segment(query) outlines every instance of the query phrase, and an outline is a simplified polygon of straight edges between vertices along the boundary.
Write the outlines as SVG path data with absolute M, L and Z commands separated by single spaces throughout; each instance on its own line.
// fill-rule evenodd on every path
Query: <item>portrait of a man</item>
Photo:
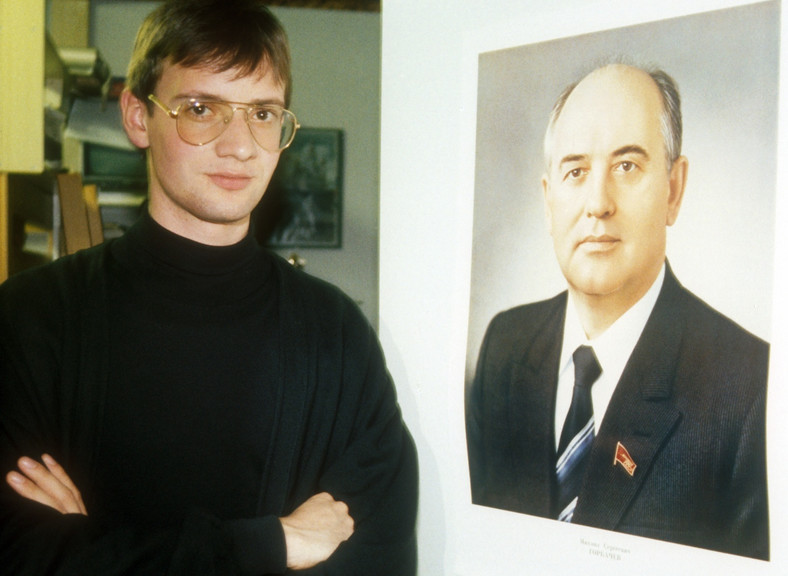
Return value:
M 472 499 L 475 504 L 761 559 L 769 558 L 769 529 L 766 469 L 765 424 L 769 345 L 683 287 L 666 254 L 667 232 L 680 214 L 691 163 L 682 153 L 681 91 L 667 70 L 616 62 L 595 68 L 562 91 L 551 111 L 544 139 L 543 207 L 552 246 L 566 289 L 553 297 L 500 311 L 487 326 L 466 398 L 466 422 Z

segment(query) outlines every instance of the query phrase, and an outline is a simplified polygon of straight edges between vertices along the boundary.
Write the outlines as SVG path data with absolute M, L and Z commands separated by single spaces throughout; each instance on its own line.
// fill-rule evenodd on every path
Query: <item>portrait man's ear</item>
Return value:
M 139 148 L 143 149 L 148 148 L 150 144 L 147 129 L 148 110 L 146 104 L 142 102 L 128 90 L 124 90 L 121 95 L 120 102 L 122 119 L 124 128 L 131 142 Z
M 676 222 L 682 202 L 688 174 L 688 159 L 684 156 L 680 156 L 674 162 L 671 168 L 669 177 L 670 195 L 668 201 L 668 208 L 666 225 L 671 226 Z

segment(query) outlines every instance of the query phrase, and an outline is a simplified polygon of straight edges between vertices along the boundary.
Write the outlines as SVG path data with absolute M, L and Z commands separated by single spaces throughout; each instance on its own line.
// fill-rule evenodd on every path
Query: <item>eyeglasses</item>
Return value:
M 147 98 L 164 111 L 168 116 L 176 121 L 176 128 L 179 135 L 184 141 L 192 145 L 201 146 L 215 140 L 225 131 L 237 110 L 242 110 L 245 114 L 245 120 L 256 143 L 268 152 L 277 152 L 285 149 L 291 144 L 300 125 L 292 112 L 280 106 L 272 104 L 258 105 L 208 100 L 190 99 L 184 102 L 174 109 L 170 109 L 151 93 Z

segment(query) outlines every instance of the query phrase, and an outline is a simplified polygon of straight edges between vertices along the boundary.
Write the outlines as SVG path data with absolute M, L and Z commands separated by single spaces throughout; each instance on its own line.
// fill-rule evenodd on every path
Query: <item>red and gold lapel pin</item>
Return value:
M 613 465 L 620 464 L 630 476 L 633 476 L 637 466 L 625 447 L 619 442 L 617 442 Z

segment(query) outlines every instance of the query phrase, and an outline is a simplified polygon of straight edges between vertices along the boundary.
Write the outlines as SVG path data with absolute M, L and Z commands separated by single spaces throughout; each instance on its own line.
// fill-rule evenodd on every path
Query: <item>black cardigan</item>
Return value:
M 209 512 L 194 512 L 179 528 L 153 531 L 136 526 L 96 520 L 96 516 L 63 515 L 17 496 L 4 483 L 0 491 L 0 574 L 140 574 L 229 575 L 242 573 L 235 548 L 256 547 L 258 566 L 281 566 L 283 537 L 277 517 L 288 514 L 315 492 L 326 491 L 348 504 L 356 526 L 354 535 L 327 561 L 303 573 L 318 575 L 406 575 L 415 573 L 415 523 L 417 492 L 417 465 L 415 447 L 403 423 L 378 340 L 356 305 L 336 288 L 296 270 L 277 257 L 261 250 L 259 258 L 269 258 L 277 292 L 282 383 L 278 387 L 272 438 L 262 479 L 256 519 L 224 523 Z M 88 508 L 95 497 L 96 449 L 107 384 L 107 302 L 112 241 L 13 278 L 0 286 L 0 463 L 3 473 L 15 467 L 16 458 L 50 452 L 62 463 L 82 492 Z

